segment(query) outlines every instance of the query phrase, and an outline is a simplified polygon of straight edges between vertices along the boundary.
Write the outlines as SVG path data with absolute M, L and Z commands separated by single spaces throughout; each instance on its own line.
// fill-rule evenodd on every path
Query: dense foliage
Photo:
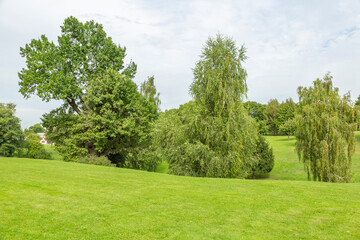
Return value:
M 244 47 L 238 48 L 232 39 L 219 35 L 215 38 L 209 38 L 194 69 L 194 80 L 189 91 L 195 100 L 180 107 L 166 112 L 161 115 L 155 126 L 153 135 L 154 143 L 169 163 L 169 172 L 174 174 L 196 176 L 221 177 L 247 177 L 251 172 L 250 166 L 254 166 L 253 162 L 258 160 L 254 157 L 258 136 L 255 122 L 247 113 L 243 105 L 243 100 L 247 93 L 246 78 L 246 72 L 241 63 L 246 59 Z
M 63 100 L 62 106 L 43 116 L 43 126 L 48 129 L 47 137 L 54 142 L 65 160 L 74 160 L 89 154 L 95 156 L 106 156 L 120 166 L 124 166 L 128 154 L 136 154 L 143 151 L 149 143 L 148 136 L 150 129 L 150 122 L 157 118 L 157 112 L 159 100 L 155 101 L 148 100 L 148 96 L 157 92 L 152 81 L 152 90 L 146 97 L 139 93 L 136 85 L 132 80 L 136 72 L 136 65 L 131 61 L 129 65 L 124 66 L 125 49 L 113 43 L 112 39 L 106 35 L 101 24 L 92 21 L 84 23 L 79 22 L 75 17 L 69 17 L 64 21 L 57 45 L 49 41 L 44 34 L 37 40 L 33 40 L 23 48 L 21 48 L 21 56 L 26 57 L 26 68 L 23 68 L 19 74 L 20 82 L 20 92 L 27 98 L 35 94 L 45 101 L 56 100 Z
M 342 97 L 340 97 L 338 88 L 333 88 L 332 77 L 328 74 L 322 79 L 315 80 L 312 87 L 299 87 L 298 91 L 299 97 L 299 103 L 298 114 L 296 117 L 296 122 L 297 126 L 296 135 L 297 140 L 296 147 L 299 158 L 304 164 L 309 179 L 330 182 L 349 182 L 351 179 L 351 157 L 354 151 L 355 144 L 354 133 L 356 126 L 354 119 L 355 112 L 351 104 L 350 93 L 346 94 Z
M 0 103 L 0 156 L 12 156 L 18 148 L 22 145 L 24 137 L 23 133 L 21 129 L 20 122 L 19 118 L 15 116 L 15 104 L 6 104 Z
M 51 159 L 51 157 L 50 153 L 46 152 L 45 148 L 44 147 L 40 142 L 40 138 L 39 135 L 36 134 L 31 132 L 27 132 L 29 133 L 26 136 L 26 140 L 25 144 L 26 154 L 25 153 L 24 157 L 39 159 Z
M 249 174 L 250 172 L 249 178 L 250 176 L 254 179 L 258 175 L 262 175 L 270 173 L 274 166 L 274 157 L 272 148 L 270 148 L 269 144 L 263 136 L 259 136 L 256 142 L 256 147 L 255 151 L 253 155 L 253 161 L 251 161 L 248 167 L 250 170 Z

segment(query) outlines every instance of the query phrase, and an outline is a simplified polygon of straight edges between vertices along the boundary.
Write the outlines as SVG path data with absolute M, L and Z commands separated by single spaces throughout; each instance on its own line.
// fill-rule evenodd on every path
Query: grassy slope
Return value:
M 164 174 L 55 161 L 8 158 L 0 158 L 0 239 L 182 239 L 282 239 L 286 238 L 311 239 L 360 239 L 360 183 L 336 184 L 301 181 L 218 179 L 182 177 Z
M 295 137 L 290 137 L 290 141 L 288 141 L 286 136 L 267 136 L 266 138 L 269 142 L 273 149 L 275 157 L 275 164 L 274 168 L 270 174 L 270 179 L 293 180 L 307 180 L 307 175 L 303 167 L 303 163 L 299 162 L 298 157 L 295 151 Z M 357 140 L 356 147 L 356 151 L 353 156 L 352 171 L 353 175 L 352 180 L 355 182 L 360 182 L 360 131 L 355 134 Z

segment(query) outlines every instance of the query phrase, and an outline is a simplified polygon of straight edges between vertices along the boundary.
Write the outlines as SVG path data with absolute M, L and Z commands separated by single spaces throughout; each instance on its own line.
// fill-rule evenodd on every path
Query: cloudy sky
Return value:
M 40 0 L 0 0 L 0 102 L 14 102 L 17 106 L 17 116 L 21 119 L 23 128 L 39 122 L 42 114 L 58 106 L 58 102 L 43 102 L 36 96 L 26 100 L 18 92 L 18 73 L 26 64 L 19 54 L 19 48 L 42 34 L 55 42 L 60 32 L 60 27 L 67 16 L 75 16 L 81 21 L 94 20 L 102 24 L 108 35 L 112 37 L 114 42 L 127 47 L 127 60 L 131 59 L 139 66 L 135 82 L 139 84 L 148 76 L 155 75 L 156 86 L 161 95 L 163 110 L 177 107 L 190 100 L 188 90 L 192 80 L 192 69 L 199 58 L 203 45 L 209 36 L 214 36 L 218 33 L 232 37 L 240 47 L 243 43 L 247 49 L 248 58 L 245 64 L 248 74 L 247 82 L 249 90 L 248 95 L 249 100 L 266 103 L 272 98 L 276 98 L 280 101 L 290 97 L 297 101 L 297 86 L 310 86 L 312 81 L 330 71 L 334 77 L 334 85 L 339 87 L 341 94 L 350 91 L 354 100 L 360 93 L 360 1 L 355 0 L 341 1 L 293 1 L 289 0 L 277 1 L 235 1 L 153 1 L 139 0 L 123 1 L 117 0 L 87 1 L 64 0 L 60 1 Z

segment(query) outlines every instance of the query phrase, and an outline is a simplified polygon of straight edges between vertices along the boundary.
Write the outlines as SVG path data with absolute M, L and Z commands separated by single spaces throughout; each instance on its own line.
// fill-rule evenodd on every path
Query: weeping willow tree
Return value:
M 200 59 L 193 70 L 194 78 L 190 90 L 193 100 L 177 109 L 165 112 L 160 118 L 155 127 L 154 140 L 164 153 L 169 164 L 170 173 L 182 175 L 217 177 L 245 177 L 252 172 L 252 168 L 260 159 L 254 155 L 258 136 L 255 121 L 247 113 L 243 106 L 243 100 L 246 96 L 247 91 L 246 78 L 247 74 L 241 63 L 246 59 L 244 47 L 237 47 L 232 39 L 219 35 L 214 38 L 209 38 L 204 47 Z
M 328 72 L 323 79 L 318 79 L 314 81 L 312 87 L 298 87 L 299 103 L 298 112 L 296 118 L 297 129 L 295 134 L 297 139 L 296 148 L 299 158 L 303 163 L 309 179 L 328 182 L 349 182 L 351 179 L 351 157 L 355 149 L 355 143 L 354 132 L 356 125 L 354 116 L 355 112 L 351 103 L 350 94 L 348 93 L 341 97 L 338 88 L 333 88 L 332 77 Z

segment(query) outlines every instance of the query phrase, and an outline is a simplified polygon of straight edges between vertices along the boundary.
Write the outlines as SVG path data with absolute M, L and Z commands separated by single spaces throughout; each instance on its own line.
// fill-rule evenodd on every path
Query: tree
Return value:
M 25 129 L 25 131 L 30 131 L 36 133 L 44 133 L 45 131 L 45 129 L 41 126 L 42 125 L 38 123 L 34 125 L 29 127 L 29 129 Z
M 48 134 L 51 140 L 55 141 L 60 152 L 64 153 L 67 160 L 78 156 L 85 156 L 88 150 L 91 155 L 100 156 L 107 156 L 114 162 L 121 166 L 124 164 L 127 154 L 145 148 L 149 144 L 148 135 L 150 131 L 150 123 L 157 118 L 157 109 L 154 103 L 147 101 L 137 90 L 137 86 L 130 78 L 109 68 L 105 73 L 90 81 L 86 88 L 86 93 L 83 97 L 84 104 L 88 106 L 89 110 L 84 110 L 84 115 L 75 115 L 71 112 L 63 112 L 55 110 L 44 116 L 43 121 L 45 126 L 49 129 Z
M 19 118 L 15 116 L 15 105 L 10 103 L 6 104 L 0 103 L 0 155 L 7 157 L 12 156 L 17 149 L 22 145 L 24 137 L 23 133 L 21 129 L 20 122 Z
M 312 87 L 298 87 L 299 102 L 299 106 L 296 118 L 297 129 L 295 134 L 297 139 L 296 148 L 299 158 L 303 163 L 309 179 L 312 177 L 313 181 L 340 182 L 349 182 L 351 179 L 351 157 L 355 149 L 354 131 L 356 127 L 354 120 L 354 110 L 351 106 L 350 94 L 348 93 L 340 97 L 338 88 L 333 88 L 332 76 L 328 73 L 321 79 L 314 80 Z
M 296 127 L 296 123 L 294 119 L 290 119 L 285 122 L 285 123 L 280 126 L 279 131 L 280 134 L 287 135 L 288 137 L 288 142 L 290 139 L 290 135 L 294 135 L 295 133 Z
M 247 74 L 241 63 L 246 59 L 244 47 L 238 48 L 232 39 L 218 35 L 214 38 L 209 38 L 193 71 L 194 75 L 194 80 L 190 88 L 190 92 L 194 100 L 176 109 L 169 111 L 162 115 L 154 128 L 154 141 L 169 161 L 169 171 L 175 174 L 197 176 L 220 177 L 244 177 L 249 173 L 245 163 L 253 160 L 252 156 L 254 151 L 257 137 L 256 123 L 247 113 L 243 106 L 243 101 L 247 91 L 246 78 Z
M 140 88 L 140 92 L 148 101 L 153 102 L 157 107 L 159 111 L 160 109 L 160 103 L 161 105 L 160 97 L 160 93 L 157 92 L 154 82 L 154 76 L 150 76 L 152 77 L 148 77 L 148 79 L 141 84 Z
M 26 137 L 26 144 L 27 152 L 26 157 L 30 158 L 41 159 L 51 159 L 51 155 L 47 152 L 46 151 L 44 147 L 40 142 L 40 136 L 36 134 L 31 131 L 29 131 Z
M 264 111 L 266 106 L 260 103 L 258 103 L 254 101 L 248 101 L 244 103 L 245 110 L 246 109 L 251 117 L 255 118 L 257 122 L 264 120 Z
M 277 129 L 279 130 L 282 125 L 287 121 L 290 119 L 293 119 L 295 115 L 296 105 L 291 98 L 290 98 L 283 102 L 281 103 L 275 119 L 274 122 L 276 126 Z
M 20 91 L 26 99 L 35 94 L 45 101 L 56 100 L 63 100 L 62 106 L 43 116 L 43 126 L 48 129 L 48 138 L 53 141 L 67 160 L 74 159 L 89 154 L 97 156 L 106 155 L 111 159 L 122 151 L 123 159 L 130 152 L 140 148 L 149 129 L 149 122 L 157 117 L 156 106 L 147 100 L 137 91 L 137 87 L 132 80 L 136 72 L 136 65 L 132 62 L 124 67 L 125 49 L 114 43 L 105 33 L 102 25 L 91 21 L 82 23 L 72 16 L 65 19 L 57 45 L 49 41 L 44 34 L 37 40 L 33 39 L 31 43 L 20 49 L 21 55 L 26 58 L 26 67 L 19 72 L 20 83 Z M 115 161 L 123 161 L 119 159 Z
M 272 135 L 277 135 L 278 131 L 276 121 L 280 107 L 280 105 L 277 99 L 271 99 L 266 106 L 265 110 L 264 111 L 264 117 L 268 124 L 269 128 L 269 130 L 274 134 Z
M 250 173 L 249 177 L 255 179 L 257 175 L 268 174 L 273 169 L 274 165 L 274 158 L 273 151 L 269 144 L 263 136 L 259 136 L 256 143 L 256 149 L 253 155 L 254 160 L 250 163 L 249 170 L 250 168 Z

